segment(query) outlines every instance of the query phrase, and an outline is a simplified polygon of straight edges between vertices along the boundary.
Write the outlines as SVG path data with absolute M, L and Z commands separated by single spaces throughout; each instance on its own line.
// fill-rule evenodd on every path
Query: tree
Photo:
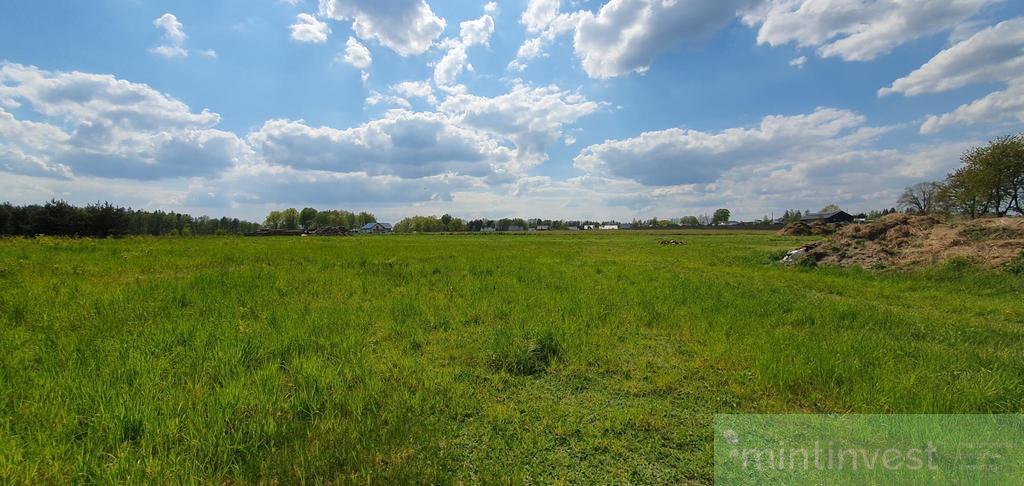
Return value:
M 282 227 L 283 216 L 281 211 L 274 210 L 269 213 L 264 222 L 263 226 L 270 229 L 278 229 Z
M 1013 136 L 1000 137 L 983 147 L 976 147 L 969 150 L 961 157 L 962 166 L 947 177 L 945 195 L 954 211 L 974 217 L 987 215 L 1004 216 L 1012 212 L 1023 215 L 1024 197 L 1024 134 Z
M 731 214 L 729 210 L 724 208 L 715 210 L 712 220 L 712 224 L 722 224 L 727 223 L 730 219 Z
M 932 182 L 922 182 L 906 188 L 898 200 L 898 206 L 906 212 L 920 214 L 929 214 L 935 212 L 937 203 L 942 187 L 942 183 Z
M 837 204 L 832 203 L 827 205 L 820 210 L 821 213 L 827 213 L 838 212 L 842 210 Z
M 298 229 L 299 225 L 299 215 L 298 211 L 294 208 L 289 208 L 282 211 L 282 227 L 285 229 L 292 229 L 290 230 Z
M 315 224 L 316 219 L 318 212 L 316 209 L 309 207 L 303 208 L 299 214 L 299 223 L 302 228 L 307 230 L 312 228 Z
M 450 224 L 452 220 L 452 216 L 449 214 L 444 214 L 440 219 L 441 223 L 446 227 Z

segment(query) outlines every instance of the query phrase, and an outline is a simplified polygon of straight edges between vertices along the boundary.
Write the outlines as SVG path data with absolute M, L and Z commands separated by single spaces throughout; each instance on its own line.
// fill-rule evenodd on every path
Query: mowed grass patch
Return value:
M 659 245 L 662 234 L 614 233 L 239 239 L 0 240 L 0 479 L 17 482 L 197 480 L 201 481 L 476 482 L 709 482 L 711 478 L 711 419 L 716 412 L 1024 412 L 1024 277 L 954 264 L 908 273 L 821 268 L 785 268 L 770 261 L 803 240 L 762 233 L 684 233 L 685 245 Z

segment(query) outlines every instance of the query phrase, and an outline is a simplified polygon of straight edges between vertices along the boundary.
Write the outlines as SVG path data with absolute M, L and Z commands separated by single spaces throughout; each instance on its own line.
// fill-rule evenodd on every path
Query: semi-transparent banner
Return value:
M 716 415 L 714 448 L 716 483 L 726 485 L 765 484 L 817 485 L 826 484 L 1024 484 L 1024 415 L 746 415 Z

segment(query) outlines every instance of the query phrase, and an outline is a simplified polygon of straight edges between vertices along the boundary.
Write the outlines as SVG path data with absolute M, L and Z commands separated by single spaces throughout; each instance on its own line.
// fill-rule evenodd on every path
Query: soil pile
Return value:
M 783 236 L 828 236 L 837 232 L 841 228 L 840 224 L 816 222 L 810 224 L 802 222 L 795 222 L 788 224 L 779 231 L 779 234 Z
M 982 265 L 995 267 L 1002 266 L 1024 251 L 1024 218 L 994 218 L 944 223 L 932 217 L 892 214 L 870 223 L 848 225 L 828 239 L 806 245 L 805 258 L 811 258 L 820 264 L 846 266 L 854 265 L 868 268 L 891 267 L 915 267 L 941 263 L 956 257 L 968 259 Z

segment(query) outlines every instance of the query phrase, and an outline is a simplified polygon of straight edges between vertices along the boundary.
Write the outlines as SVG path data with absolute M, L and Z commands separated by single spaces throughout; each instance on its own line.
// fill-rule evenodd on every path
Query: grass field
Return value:
M 620 232 L 612 234 L 409 236 L 338 238 L 235 238 L 0 241 L 0 482 L 251 482 L 565 482 L 704 483 L 712 480 L 711 422 L 715 412 L 1024 412 L 1024 278 L 957 264 L 908 273 L 788 268 L 773 264 L 773 257 L 804 240 L 762 233 L 652 234 Z M 686 240 L 685 246 L 658 245 L 666 237 Z

